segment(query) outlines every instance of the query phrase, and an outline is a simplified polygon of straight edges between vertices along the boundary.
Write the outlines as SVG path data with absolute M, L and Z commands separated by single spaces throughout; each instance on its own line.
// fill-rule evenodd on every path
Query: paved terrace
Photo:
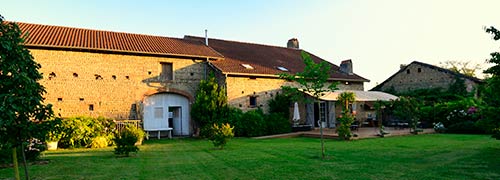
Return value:
M 302 136 L 307 137 L 320 137 L 320 132 L 318 127 L 316 129 L 309 131 L 296 132 L 284 134 L 273 135 L 267 136 L 255 137 L 255 139 L 281 138 L 294 137 Z M 352 130 L 353 134 L 357 134 L 359 136 L 354 138 L 355 139 L 375 138 L 378 137 L 379 131 L 378 127 L 366 127 L 364 128 L 360 128 L 357 130 Z M 394 136 L 399 136 L 410 135 L 411 133 L 409 128 L 402 129 L 390 127 L 385 127 L 385 131 L 389 133 L 385 135 L 385 137 Z M 336 129 L 324 128 L 323 133 L 325 138 L 338 138 L 338 133 L 337 135 Z M 423 132 L 419 132 L 419 134 L 427 134 L 436 132 L 431 128 L 429 129 L 423 129 Z

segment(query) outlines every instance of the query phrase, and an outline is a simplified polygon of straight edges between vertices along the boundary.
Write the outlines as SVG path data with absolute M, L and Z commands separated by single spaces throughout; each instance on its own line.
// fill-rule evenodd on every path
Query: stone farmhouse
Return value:
M 93 116 L 102 116 L 118 119 L 136 119 L 143 120 L 144 130 L 151 131 L 172 130 L 173 135 L 185 136 L 194 134 L 194 127 L 189 112 L 190 106 L 194 99 L 200 80 L 205 79 L 210 72 L 214 72 L 220 83 L 226 86 L 229 104 L 245 111 L 260 108 L 267 112 L 267 101 L 279 92 L 282 85 L 294 86 L 297 84 L 280 79 L 277 74 L 282 73 L 295 73 L 303 70 L 304 66 L 301 56 L 297 38 L 289 40 L 287 47 L 281 47 L 217 39 L 189 36 L 182 38 L 176 38 L 66 27 L 25 23 L 18 23 L 23 32 L 28 34 L 25 44 L 36 61 L 42 65 L 40 72 L 44 74 L 40 84 L 46 87 L 45 102 L 52 104 L 56 114 L 65 117 L 82 115 Z M 339 82 L 338 89 L 364 91 L 363 83 L 370 81 L 352 72 L 352 60 L 346 60 L 341 63 L 340 67 L 332 64 L 331 81 Z M 301 118 L 303 123 L 314 125 L 320 119 L 334 126 L 335 118 L 335 102 L 331 99 L 323 102 L 319 105 L 301 104 Z M 326 61 L 310 53 L 315 62 Z
M 398 71 L 386 80 L 372 89 L 372 90 L 377 91 L 382 91 L 389 92 L 393 91 L 398 93 L 402 93 L 415 90 L 422 89 L 427 89 L 440 88 L 446 91 L 450 85 L 455 82 L 456 78 L 462 78 L 465 82 L 467 92 L 472 92 L 476 90 L 478 86 L 482 81 L 480 79 L 451 71 L 447 69 L 416 61 L 414 61 L 407 65 L 401 65 L 400 71 Z

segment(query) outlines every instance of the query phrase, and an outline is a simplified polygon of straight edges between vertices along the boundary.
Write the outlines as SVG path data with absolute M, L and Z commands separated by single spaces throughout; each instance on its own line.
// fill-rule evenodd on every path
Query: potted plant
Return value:
M 46 127 L 48 128 L 46 136 L 47 149 L 50 150 L 57 150 L 59 140 L 62 138 L 62 128 L 61 123 L 62 123 L 61 119 L 58 118 L 47 121 Z
M 49 131 L 47 135 L 47 149 L 50 150 L 57 150 L 59 140 L 61 139 L 62 135 L 60 132 L 50 131 Z

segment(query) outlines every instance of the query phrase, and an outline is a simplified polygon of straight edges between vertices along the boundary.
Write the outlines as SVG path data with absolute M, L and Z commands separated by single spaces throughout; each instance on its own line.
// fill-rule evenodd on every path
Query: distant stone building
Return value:
M 451 84 L 455 82 L 456 78 L 460 78 L 465 81 L 466 89 L 469 92 L 475 91 L 482 80 L 451 71 L 447 69 L 416 61 L 414 61 L 408 65 L 402 65 L 399 71 L 394 74 L 386 80 L 375 87 L 371 90 L 380 91 L 384 91 L 389 92 L 394 91 L 398 93 L 402 93 L 420 89 L 427 89 L 440 88 L 444 90 L 447 90 Z

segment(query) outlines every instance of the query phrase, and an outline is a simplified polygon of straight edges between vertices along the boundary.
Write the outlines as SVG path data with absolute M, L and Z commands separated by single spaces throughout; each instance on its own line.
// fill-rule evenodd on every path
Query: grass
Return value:
M 45 153 L 43 158 L 51 162 L 46 165 L 35 165 L 28 167 L 33 179 L 500 179 L 500 142 L 485 135 L 468 135 L 433 134 L 425 135 L 369 139 L 347 142 L 330 140 L 326 140 L 326 146 L 328 158 L 323 161 L 320 157 L 319 139 L 307 138 L 272 139 L 262 140 L 239 138 L 231 140 L 224 150 L 214 150 L 212 145 L 206 140 L 181 139 L 169 140 L 154 140 L 146 141 L 136 156 L 127 158 L 118 158 L 113 155 L 113 148 L 97 149 L 84 149 L 62 150 Z M 12 168 L 0 169 L 0 179 L 12 178 Z

